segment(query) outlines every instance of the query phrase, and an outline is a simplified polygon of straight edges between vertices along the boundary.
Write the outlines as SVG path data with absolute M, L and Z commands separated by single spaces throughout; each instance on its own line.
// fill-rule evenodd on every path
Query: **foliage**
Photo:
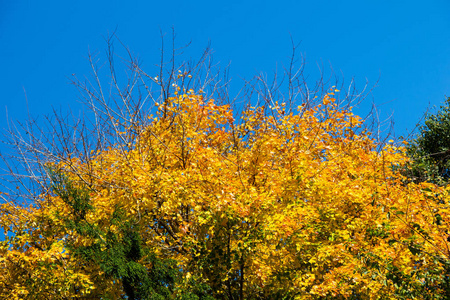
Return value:
M 165 261 L 159 260 L 154 253 L 149 253 L 149 249 L 144 248 L 140 236 L 139 224 L 133 224 L 126 220 L 123 211 L 116 207 L 108 223 L 118 228 L 115 232 L 109 228 L 102 228 L 95 224 L 88 223 L 85 215 L 91 212 L 95 213 L 94 208 L 90 203 L 88 192 L 77 188 L 73 187 L 70 181 L 59 173 L 55 173 L 49 168 L 49 173 L 54 183 L 53 189 L 56 195 L 71 209 L 70 218 L 60 217 L 65 223 L 65 228 L 82 236 L 86 236 L 95 241 L 88 245 L 81 245 L 70 240 L 65 243 L 66 249 L 72 252 L 73 257 L 87 265 L 93 264 L 99 266 L 107 278 L 122 282 L 123 291 L 129 299 L 166 299 L 172 292 L 177 273 L 175 262 L 169 260 Z
M 424 123 L 420 128 L 418 136 L 409 143 L 408 148 L 408 156 L 412 158 L 412 162 L 408 167 L 406 175 L 416 182 L 425 181 L 433 182 L 442 185 L 447 183 L 450 177 L 449 169 L 450 165 L 450 98 L 448 98 L 445 105 L 441 106 L 439 110 L 436 114 L 431 114 L 427 115 Z
M 163 92 L 153 109 L 143 111 L 141 102 L 130 108 L 132 81 L 120 95 L 127 106 L 117 111 L 106 101 L 100 102 L 103 112 L 95 115 L 99 130 L 70 144 L 63 139 L 65 153 L 48 152 L 36 141 L 33 150 L 43 176 L 34 178 L 39 188 L 30 205 L 13 200 L 11 194 L 4 194 L 5 203 L 0 206 L 1 226 L 11 233 L 0 247 L 0 298 L 47 299 L 51 298 L 154 299 L 447 299 L 449 277 L 447 230 L 450 219 L 447 188 L 428 182 L 408 182 L 399 170 L 409 159 L 404 148 L 375 141 L 360 118 L 352 113 L 350 105 L 338 100 L 338 91 L 334 86 L 314 101 L 306 101 L 294 107 L 296 93 L 277 101 L 266 84 L 258 97 L 266 97 L 264 103 L 251 103 L 238 107 L 214 99 L 203 90 L 187 89 L 192 73 L 172 70 L 168 86 L 160 77 L 154 80 Z M 89 136 L 98 136 L 97 143 L 90 143 Z M 86 152 L 76 152 L 80 144 Z M 96 93 L 85 89 L 92 98 Z
M 419 182 L 427 182 L 434 183 L 441 186 L 447 186 L 450 175 L 449 171 L 450 163 L 450 98 L 447 98 L 445 105 L 441 106 L 436 114 L 430 114 L 426 115 L 424 124 L 419 129 L 419 134 L 413 139 L 407 143 L 406 149 L 406 153 L 410 160 L 406 165 L 402 167 L 402 173 L 406 176 L 408 181 Z M 450 299 L 450 279 L 447 275 L 444 279 L 441 284 L 442 289 L 447 292 L 444 294 L 445 299 Z M 449 203 L 445 195 L 437 194 L 430 199 L 448 207 Z M 433 280 L 434 276 L 439 275 L 435 270 L 429 270 L 430 274 L 428 274 L 423 279 L 424 286 L 434 285 L 428 281 Z M 444 267 L 445 274 L 450 274 L 450 262 L 447 257 L 439 258 Z M 441 214 L 436 212 L 435 217 L 435 221 L 439 226 L 442 221 Z M 450 236 L 447 234 L 447 241 L 450 241 Z
M 427 200 L 436 192 L 445 193 L 437 187 L 426 183 L 401 185 L 401 176 L 390 167 L 407 160 L 401 149 L 387 145 L 378 153 L 368 133 L 354 134 L 362 121 L 348 111 L 340 110 L 331 95 L 324 98 L 322 104 L 310 109 L 300 107 L 297 114 L 284 115 L 282 106 L 273 108 L 270 116 L 262 107 L 250 108 L 242 114 L 242 124 L 236 124 L 231 110 L 226 106 L 216 106 L 212 100 L 204 101 L 201 95 L 189 92 L 169 99 L 168 106 L 160 106 L 160 117 L 154 117 L 151 127 L 138 128 L 133 150 L 124 152 L 114 148 L 97 153 L 88 164 L 80 163 L 76 156 L 67 163 L 52 165 L 53 190 L 42 194 L 39 208 L 31 208 L 21 213 L 36 221 L 33 229 L 22 217 L 7 225 L 22 226 L 8 243 L 15 246 L 22 240 L 20 255 L 27 257 L 41 245 L 41 251 L 58 254 L 54 270 L 70 263 L 71 280 L 63 285 L 73 287 L 67 293 L 106 292 L 115 296 L 121 290 L 132 298 L 143 299 L 158 294 L 168 297 L 178 271 L 184 276 L 181 285 L 189 287 L 191 278 L 210 287 L 214 297 L 231 299 L 255 297 L 269 299 L 278 294 L 295 298 L 324 296 L 349 297 L 356 293 L 368 298 L 395 293 L 400 282 L 408 282 L 408 291 L 424 293 L 418 274 L 444 268 L 439 261 L 429 260 L 437 254 L 444 255 L 447 244 L 443 236 L 447 209 Z M 437 209 L 441 211 L 442 225 L 431 223 Z M 3 206 L 4 212 L 19 208 Z M 438 282 L 440 274 L 436 272 L 432 278 Z M 121 280 L 121 288 L 111 282 Z

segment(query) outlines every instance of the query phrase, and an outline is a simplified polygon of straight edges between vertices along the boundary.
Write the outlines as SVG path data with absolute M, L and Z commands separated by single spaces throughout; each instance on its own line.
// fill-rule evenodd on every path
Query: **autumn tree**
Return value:
M 350 88 L 346 94 L 322 78 L 311 88 L 300 69 L 295 69 L 295 55 L 285 71 L 270 81 L 262 75 L 246 82 L 238 97 L 231 99 L 227 76 L 215 72 L 207 51 L 197 63 L 176 64 L 176 52 L 167 62 L 162 60 L 158 75 L 145 73 L 131 55 L 127 62 L 130 69 L 124 83 L 116 73 L 113 53 L 109 52 L 110 82 L 106 92 L 99 69 L 93 64 L 94 82 L 74 81 L 92 114 L 73 122 L 57 113 L 46 128 L 34 122 L 12 132 L 10 141 L 20 154 L 9 165 L 14 185 L 2 194 L 4 202 L 0 208 L 2 228 L 10 233 L 0 247 L 0 296 L 36 299 L 60 298 L 145 299 L 367 299 L 446 299 L 449 251 L 446 233 L 449 217 L 447 188 L 428 182 L 408 182 L 400 170 L 409 160 L 404 147 L 376 140 L 369 132 L 366 121 L 352 113 L 352 108 L 364 95 Z M 437 194 L 444 201 L 434 201 Z
M 442 105 L 436 113 L 426 113 L 422 123 L 418 128 L 418 132 L 407 142 L 406 153 L 411 160 L 403 166 L 402 173 L 406 176 L 407 180 L 415 182 L 430 182 L 442 186 L 447 186 L 450 176 L 449 170 L 450 156 L 450 98 L 447 98 L 444 105 Z M 434 200 L 446 205 L 450 205 L 447 199 L 438 194 L 434 198 Z M 447 293 L 447 298 L 450 298 L 450 279 L 448 276 L 443 284 L 446 285 Z M 446 267 L 446 273 L 450 273 L 450 263 L 447 259 L 445 263 Z M 435 222 L 441 223 L 441 215 L 437 212 Z M 450 241 L 450 235 L 448 235 L 446 240 Z

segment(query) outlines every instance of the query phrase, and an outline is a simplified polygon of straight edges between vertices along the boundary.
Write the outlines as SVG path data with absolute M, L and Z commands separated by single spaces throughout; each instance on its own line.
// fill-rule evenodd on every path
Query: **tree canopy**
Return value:
M 410 166 L 407 174 L 412 180 L 419 181 L 427 181 L 434 182 L 438 184 L 446 184 L 450 176 L 449 170 L 450 154 L 450 98 L 448 98 L 443 106 L 442 105 L 436 114 L 427 114 L 424 123 L 420 126 L 418 135 L 408 144 L 408 155 L 412 158 L 413 162 Z
M 267 84 L 259 95 L 267 100 L 260 102 L 248 102 L 240 106 L 220 100 L 221 92 L 207 94 L 207 88 L 187 85 L 200 74 L 172 68 L 166 81 L 161 76 L 150 79 L 160 87 L 160 96 L 149 110 L 142 110 L 142 105 L 130 105 L 133 80 L 117 92 L 124 105 L 119 112 L 103 98 L 94 98 L 100 93 L 86 87 L 90 107 L 96 111 L 98 130 L 71 140 L 71 131 L 62 130 L 61 140 L 65 139 L 61 153 L 34 141 L 33 153 L 41 176 L 33 177 L 38 188 L 32 194 L 32 201 L 17 201 L 9 191 L 3 194 L 4 203 L 0 207 L 0 224 L 9 235 L 0 245 L 0 298 L 57 299 L 79 298 L 118 299 L 356 299 L 446 299 L 449 290 L 447 229 L 450 219 L 447 189 L 431 182 L 408 182 L 399 168 L 409 161 L 405 147 L 378 141 L 373 138 L 361 118 L 353 114 L 351 105 L 339 99 L 337 87 L 329 87 L 313 101 L 295 101 L 290 85 L 284 98 L 275 99 Z M 100 132 L 96 145 L 88 141 Z M 146 74 L 132 64 L 136 74 Z M 288 73 L 291 84 L 295 73 Z

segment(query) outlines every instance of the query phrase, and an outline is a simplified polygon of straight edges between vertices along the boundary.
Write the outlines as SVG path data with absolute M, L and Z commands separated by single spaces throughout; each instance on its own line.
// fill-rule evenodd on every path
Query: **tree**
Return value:
M 436 193 L 447 200 L 448 191 L 430 182 L 406 182 L 399 169 L 408 159 L 404 148 L 372 139 L 363 120 L 352 113 L 351 106 L 362 94 L 349 94 L 340 99 L 338 90 L 321 79 L 313 90 L 308 88 L 301 72 L 294 71 L 292 60 L 282 81 L 276 76 L 271 84 L 260 75 L 243 88 L 244 105 L 229 99 L 227 86 L 212 73 L 207 54 L 196 64 L 184 64 L 176 68 L 173 55 L 166 74 L 163 62 L 158 77 L 149 76 L 131 59 L 131 74 L 122 89 L 110 55 L 111 84 L 117 93 L 102 93 L 99 72 L 93 67 L 96 88 L 76 81 L 94 115 L 74 125 L 59 116 L 51 127 L 53 135 L 28 131 L 31 140 L 25 140 L 17 130 L 11 136 L 28 171 L 24 180 L 19 169 L 11 168 L 12 175 L 27 187 L 34 183 L 37 190 L 29 188 L 31 201 L 15 200 L 12 191 L 3 194 L 5 202 L 0 209 L 2 227 L 13 233 L 1 244 L 0 296 L 42 298 L 57 294 L 64 298 L 121 298 L 150 299 L 160 297 L 179 299 L 344 299 L 412 298 L 435 299 L 445 295 L 449 250 L 445 232 L 450 217 L 447 206 L 434 200 Z M 154 93 L 150 82 L 159 88 Z
M 430 182 L 442 186 L 447 186 L 450 176 L 449 170 L 450 162 L 450 98 L 447 98 L 445 104 L 441 106 L 437 113 L 433 114 L 426 114 L 424 123 L 419 128 L 419 132 L 416 137 L 408 141 L 406 153 L 411 160 L 404 167 L 403 172 L 406 176 L 408 180 L 415 182 Z M 434 198 L 435 201 L 448 206 L 449 203 L 445 196 L 438 194 Z M 450 279 L 448 276 L 442 285 L 446 287 L 447 292 L 446 296 L 450 299 Z M 444 264 L 446 269 L 445 272 L 450 274 L 450 263 L 447 258 Z M 441 221 L 441 213 L 436 213 L 434 221 L 439 224 Z M 450 235 L 446 238 L 450 243 Z
M 450 98 L 448 98 L 445 103 L 436 114 L 428 114 L 423 125 L 419 129 L 419 133 L 415 139 L 411 140 L 408 146 L 408 155 L 412 158 L 413 162 L 407 170 L 407 176 L 416 181 L 427 181 L 434 182 L 438 184 L 446 184 L 450 176 L 449 172 L 450 152 Z

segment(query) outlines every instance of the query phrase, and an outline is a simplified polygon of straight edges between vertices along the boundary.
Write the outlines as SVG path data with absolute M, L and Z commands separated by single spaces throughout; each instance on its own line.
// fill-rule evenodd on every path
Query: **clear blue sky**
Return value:
M 106 44 L 103 38 L 114 31 L 147 65 L 158 63 L 160 42 L 160 29 L 169 34 L 173 25 L 180 44 L 193 41 L 189 53 L 195 56 L 211 41 L 215 59 L 225 65 L 231 62 L 232 78 L 249 77 L 258 71 L 271 73 L 277 65 L 287 62 L 291 51 L 290 35 L 301 45 L 299 49 L 306 59 L 308 70 L 316 71 L 318 62 L 326 68 L 330 65 L 347 80 L 354 77 L 360 87 L 368 80 L 370 86 L 379 81 L 369 100 L 379 105 L 382 118 L 394 113 L 396 135 L 403 134 L 412 129 L 427 107 L 441 104 L 450 93 L 450 1 L 319 1 L 263 1 L 117 1 L 46 1 L 0 0 L 0 90 L 0 128 L 6 127 L 6 108 L 10 119 L 22 120 L 26 118 L 25 89 L 28 99 L 29 110 L 35 115 L 49 114 L 53 107 L 77 107 L 77 93 L 67 78 L 74 73 L 81 77 L 89 73 L 87 58 L 88 51 L 104 53 Z

